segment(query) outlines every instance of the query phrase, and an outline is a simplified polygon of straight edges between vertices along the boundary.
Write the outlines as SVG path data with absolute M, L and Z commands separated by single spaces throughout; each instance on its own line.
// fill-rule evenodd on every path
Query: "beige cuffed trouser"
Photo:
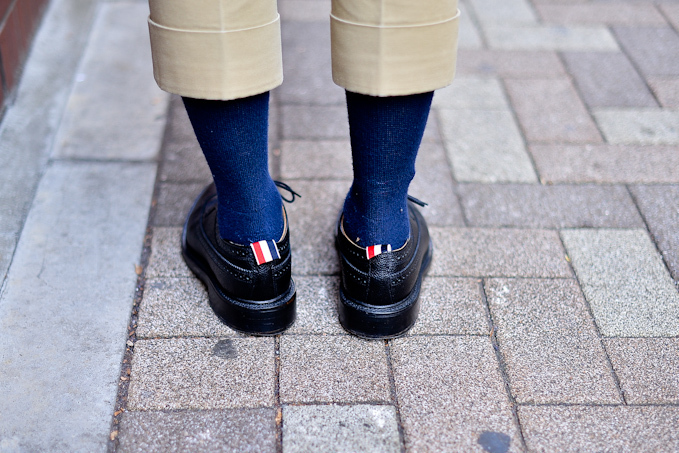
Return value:
M 276 0 L 149 0 L 150 8 L 149 24 L 155 77 L 158 84 L 165 91 L 193 98 L 228 100 L 259 94 L 277 87 L 283 81 L 280 23 Z M 332 0 L 331 25 L 332 69 L 334 82 L 350 91 L 375 96 L 405 95 L 432 91 L 450 84 L 454 79 L 459 19 L 457 0 Z

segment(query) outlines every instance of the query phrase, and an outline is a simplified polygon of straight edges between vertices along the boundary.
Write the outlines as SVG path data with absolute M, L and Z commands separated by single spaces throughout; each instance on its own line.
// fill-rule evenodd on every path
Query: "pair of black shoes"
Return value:
M 295 317 L 295 286 L 291 276 L 291 256 L 287 218 L 283 237 L 274 244 L 262 244 L 267 259 L 263 259 L 258 245 L 240 245 L 221 239 L 217 225 L 217 195 L 215 187 L 212 183 L 198 197 L 188 215 L 182 235 L 182 254 L 188 266 L 206 285 L 211 307 L 222 321 L 237 331 L 258 335 L 271 335 L 281 332 L 293 324 Z M 410 230 L 411 236 L 402 248 L 368 258 L 365 249 L 354 244 L 343 232 L 341 217 L 338 223 L 336 243 L 341 265 L 341 283 L 338 307 L 340 322 L 347 331 L 364 338 L 389 338 L 401 335 L 411 328 L 417 318 L 421 283 L 431 261 L 433 249 L 425 221 L 415 206 L 409 201 Z

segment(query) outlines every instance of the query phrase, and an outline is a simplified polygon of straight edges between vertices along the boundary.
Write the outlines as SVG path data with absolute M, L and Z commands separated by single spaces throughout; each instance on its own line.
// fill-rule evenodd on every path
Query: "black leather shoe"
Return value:
M 410 223 L 410 237 L 404 246 L 399 249 L 379 254 L 369 259 L 366 248 L 360 247 L 350 240 L 344 232 L 341 217 L 338 223 L 336 242 L 340 260 L 341 283 L 338 307 L 340 323 L 349 332 L 364 338 L 393 338 L 403 334 L 412 327 L 416 320 L 419 310 L 419 296 L 422 280 L 428 269 L 432 259 L 433 249 L 426 222 L 411 200 L 408 204 Z
M 189 267 L 207 287 L 211 307 L 223 322 L 235 330 L 249 334 L 266 335 L 279 333 L 289 327 L 295 320 L 295 285 L 291 278 L 291 257 L 287 216 L 285 220 L 285 231 L 282 239 L 276 243 L 279 258 L 275 258 L 275 249 L 273 259 L 262 264 L 258 264 L 254 246 L 237 244 L 221 239 L 217 225 L 217 194 L 214 184 L 210 184 L 196 200 L 188 215 L 182 234 L 182 255 Z

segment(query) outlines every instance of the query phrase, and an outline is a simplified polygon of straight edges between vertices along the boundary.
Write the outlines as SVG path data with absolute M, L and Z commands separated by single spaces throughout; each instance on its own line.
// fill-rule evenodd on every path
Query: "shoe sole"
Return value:
M 430 239 L 428 250 L 423 259 L 417 281 L 413 289 L 407 297 L 397 303 L 383 306 L 369 304 L 354 299 L 345 295 L 343 290 L 340 286 L 340 297 L 338 308 L 340 324 L 348 332 L 359 337 L 367 339 L 387 339 L 401 337 L 413 326 L 419 313 L 419 298 L 422 281 L 426 275 L 432 262 L 433 252 L 433 245 Z

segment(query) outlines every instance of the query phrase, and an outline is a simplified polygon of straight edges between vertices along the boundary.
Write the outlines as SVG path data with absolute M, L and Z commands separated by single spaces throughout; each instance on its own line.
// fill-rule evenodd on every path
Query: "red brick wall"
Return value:
M 32 39 L 43 12 L 49 0 L 0 0 L 0 79 L 2 86 L 0 90 L 0 113 L 9 94 L 15 88 Z

